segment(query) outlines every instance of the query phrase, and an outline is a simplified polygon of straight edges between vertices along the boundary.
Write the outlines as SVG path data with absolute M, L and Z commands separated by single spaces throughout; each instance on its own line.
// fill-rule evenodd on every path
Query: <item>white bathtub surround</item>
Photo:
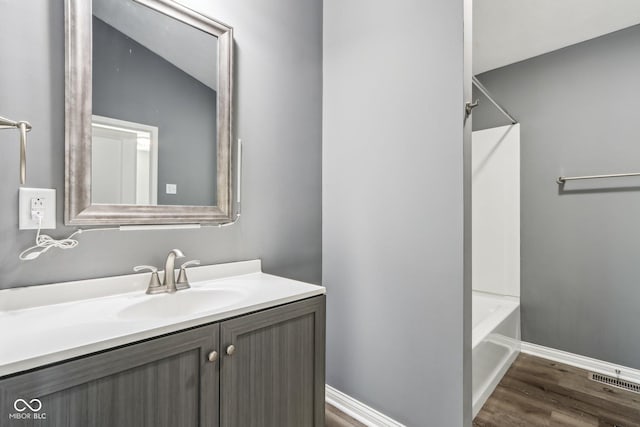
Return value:
M 519 306 L 520 284 L 520 125 L 516 124 L 473 132 L 472 142 L 472 287 L 474 291 L 472 299 L 473 321 L 472 341 L 473 385 L 473 417 L 477 414 L 520 352 L 520 313 Z
M 327 384 L 325 390 L 326 402 L 358 421 L 370 427 L 405 427 L 404 425 L 383 414 L 348 395 L 334 388 Z
M 584 370 L 615 377 L 619 379 L 636 383 L 640 383 L 640 370 L 588 357 L 527 342 L 521 342 L 521 351 L 528 354 L 579 368 Z
M 472 297 L 472 325 L 473 331 L 472 344 L 472 348 L 477 347 L 480 342 L 498 328 L 505 318 L 509 317 L 514 311 L 519 311 L 520 305 L 520 299 L 516 297 L 497 295 L 474 291 Z M 520 339 L 520 331 L 518 327 L 517 334 L 514 338 Z
M 520 350 L 520 144 L 520 125 L 516 124 L 473 132 L 472 140 L 472 287 L 474 291 L 472 299 L 473 321 L 472 341 L 473 387 L 473 417 L 478 413 L 517 356 Z
M 3 344 L 0 353 L 0 376 L 17 372 L 157 336 L 325 293 L 326 288 L 262 273 L 260 260 L 190 268 L 188 273 L 192 288 L 172 294 L 146 295 L 145 291 L 149 281 L 149 273 L 14 289 L 0 291 L 0 340 Z M 211 298 L 211 306 L 203 302 L 202 298 Z
M 473 371 L 472 386 L 473 416 L 475 417 L 520 352 L 520 307 L 519 298 L 514 297 L 493 295 L 474 291 L 472 298 L 473 319 L 472 344 L 472 355 Z
M 520 296 L 520 125 L 516 124 L 473 132 L 472 138 L 472 286 L 474 290 L 503 295 Z

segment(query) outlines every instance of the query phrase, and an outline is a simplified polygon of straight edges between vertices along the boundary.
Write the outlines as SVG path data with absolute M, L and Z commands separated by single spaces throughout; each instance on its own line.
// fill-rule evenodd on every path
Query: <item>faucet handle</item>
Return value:
M 177 281 L 176 285 L 176 289 L 179 290 L 191 288 L 186 274 L 186 267 L 200 265 L 200 260 L 192 260 L 182 264 L 180 270 Z
M 144 271 L 147 270 L 153 273 L 157 273 L 157 268 L 153 266 L 147 265 L 141 265 L 133 267 L 133 270 L 136 272 Z
M 161 285 L 156 267 L 147 265 L 139 265 L 141 266 L 136 266 L 132 269 L 136 272 L 145 271 L 151 271 L 151 276 L 148 287 L 146 291 L 147 294 L 153 294 L 163 292 L 162 285 Z
M 199 260 L 192 260 L 187 262 L 186 262 L 181 265 L 181 270 L 183 270 L 188 267 L 191 266 L 196 266 L 201 264 L 201 261 Z

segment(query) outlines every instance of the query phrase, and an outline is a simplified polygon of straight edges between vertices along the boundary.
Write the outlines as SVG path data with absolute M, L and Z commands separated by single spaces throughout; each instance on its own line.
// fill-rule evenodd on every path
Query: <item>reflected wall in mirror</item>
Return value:
M 68 0 L 66 7 L 66 54 L 67 58 L 66 113 L 66 175 L 65 218 L 66 224 L 221 223 L 231 219 L 231 166 L 230 149 L 232 70 L 232 29 L 227 26 L 169 0 Z
M 93 65 L 92 70 L 93 114 L 158 128 L 158 167 L 155 178 L 158 187 L 153 190 L 155 203 L 128 190 L 136 188 L 135 180 L 121 178 L 118 174 L 130 164 L 136 164 L 129 158 L 136 150 L 124 151 L 120 166 L 115 164 L 112 173 L 92 174 L 92 203 L 184 205 L 212 206 L 216 204 L 216 135 L 217 37 L 130 0 L 93 0 L 92 35 Z M 96 151 L 96 136 L 94 132 L 93 138 L 92 167 L 106 172 L 101 155 L 114 154 L 115 147 L 106 153 L 102 150 Z M 104 186 L 111 187 L 111 195 L 120 181 L 124 198 L 105 198 Z M 108 163 L 113 163 L 115 156 L 107 156 Z M 175 190 L 166 191 L 167 185 Z

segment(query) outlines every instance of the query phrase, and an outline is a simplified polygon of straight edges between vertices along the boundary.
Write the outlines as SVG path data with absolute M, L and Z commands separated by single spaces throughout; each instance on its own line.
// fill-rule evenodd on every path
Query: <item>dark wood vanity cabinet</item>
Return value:
M 1 426 L 102 427 L 162 427 L 193 426 L 212 427 L 217 426 L 218 408 L 216 404 L 206 404 L 218 400 L 219 371 L 217 364 L 208 362 L 208 354 L 219 346 L 219 325 L 215 324 L 134 344 L 0 380 Z M 16 398 L 29 402 L 35 398 L 40 400 L 41 408 L 35 412 L 25 407 L 22 402 L 16 403 Z M 39 406 L 36 401 L 32 406 Z
M 324 427 L 325 296 L 318 296 L 309 299 L 284 305 L 213 324 L 152 339 L 5 378 L 0 380 L 0 426 L 103 427 L 288 427 Z M 13 407 L 18 398 L 30 403 L 32 399 L 40 399 L 41 409 L 32 411 L 21 402 L 16 403 L 20 412 Z
M 309 426 L 324 427 L 325 371 L 325 297 L 321 296 L 299 303 L 295 303 L 222 322 L 220 326 L 221 341 L 223 352 L 221 363 L 220 402 L 220 417 L 221 427 L 302 427 Z

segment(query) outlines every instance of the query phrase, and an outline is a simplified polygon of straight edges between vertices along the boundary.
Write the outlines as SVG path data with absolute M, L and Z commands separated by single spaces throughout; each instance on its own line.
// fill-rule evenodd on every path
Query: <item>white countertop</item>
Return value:
M 323 287 L 262 273 L 260 260 L 190 268 L 187 272 L 193 288 L 173 294 L 145 295 L 149 273 L 49 285 L 0 290 L 0 376 L 11 374 L 121 345 L 287 303 L 326 293 Z M 151 317 L 124 315 L 137 305 L 152 299 L 156 302 L 172 304 L 171 298 L 189 293 L 203 295 L 210 290 L 228 292 L 238 295 L 237 300 L 223 306 L 218 305 L 197 313 L 170 313 L 165 316 Z

